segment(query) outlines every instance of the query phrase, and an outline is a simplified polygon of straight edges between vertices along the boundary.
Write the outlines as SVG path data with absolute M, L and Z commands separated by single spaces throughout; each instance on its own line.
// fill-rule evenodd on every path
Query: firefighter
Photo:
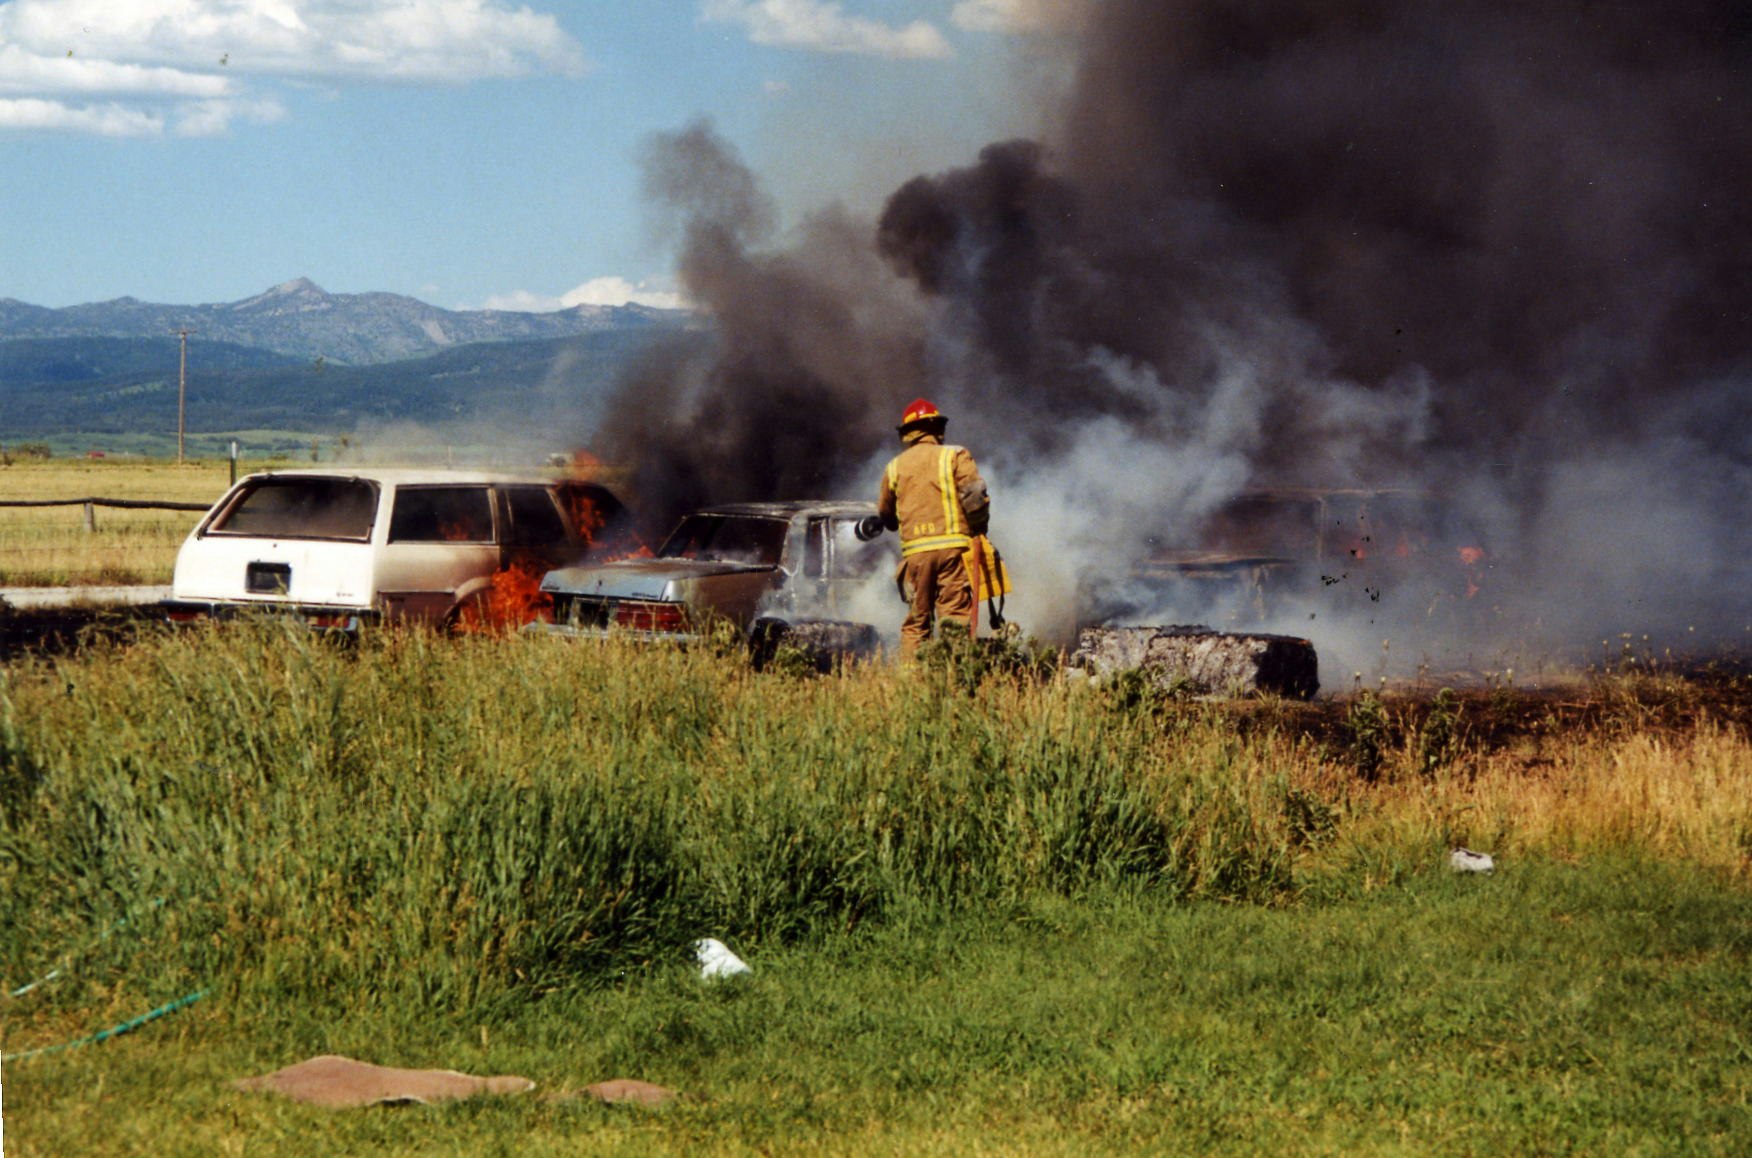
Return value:
M 896 581 L 909 608 L 901 629 L 901 656 L 906 659 L 931 636 L 936 620 L 971 629 L 976 598 L 964 558 L 974 536 L 986 533 L 990 500 L 973 458 L 965 448 L 943 444 L 947 418 L 930 402 L 920 397 L 907 406 L 897 430 L 904 448 L 885 468 L 879 489 L 878 512 L 885 529 L 899 532 L 902 555 Z

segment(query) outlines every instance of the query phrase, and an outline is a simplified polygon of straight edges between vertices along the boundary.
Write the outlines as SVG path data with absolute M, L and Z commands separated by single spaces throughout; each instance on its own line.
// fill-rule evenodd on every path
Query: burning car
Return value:
M 782 641 L 798 645 L 824 667 L 841 657 L 873 654 L 879 642 L 875 626 L 850 619 L 861 596 L 892 573 L 899 554 L 894 539 L 884 536 L 873 504 L 846 500 L 715 505 L 685 516 L 654 554 L 550 571 L 542 580 L 541 591 L 552 599 L 552 622 L 538 629 L 565 636 L 603 637 L 613 633 L 681 643 L 702 639 L 716 622 L 728 623 L 746 635 L 759 666 Z
M 254 474 L 241 480 L 203 517 L 178 551 L 167 615 L 176 622 L 246 609 L 275 609 L 303 615 L 314 627 L 351 630 L 378 620 L 408 620 L 451 625 L 490 606 L 507 576 L 528 575 L 530 589 L 546 569 L 582 556 L 622 521 L 622 504 L 608 489 L 588 482 L 521 477 L 490 472 L 407 469 L 309 470 Z
M 1440 502 L 1425 493 L 1402 489 L 1344 489 L 1280 488 L 1242 491 L 1208 518 L 1193 549 L 1155 543 L 1133 574 L 1149 588 L 1174 592 L 1191 608 L 1225 602 L 1238 622 L 1259 622 L 1316 594 L 1379 603 L 1387 590 L 1402 598 L 1412 594 L 1427 615 L 1446 603 L 1468 600 L 1478 593 L 1490 563 L 1474 532 L 1458 526 Z

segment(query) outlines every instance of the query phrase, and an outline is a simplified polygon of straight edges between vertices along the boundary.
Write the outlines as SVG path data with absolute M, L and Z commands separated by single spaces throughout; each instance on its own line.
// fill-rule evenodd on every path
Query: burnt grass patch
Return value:
M 152 605 L 84 607 L 18 608 L 0 603 L 0 663 L 22 658 L 67 655 L 99 643 L 122 644 L 133 643 L 142 633 L 163 629 L 165 622 L 162 610 Z
M 1304 703 L 1273 699 L 1182 707 L 1180 711 L 1206 709 L 1224 714 L 1241 738 L 1259 738 L 1272 734 L 1305 740 L 1336 761 L 1358 764 L 1359 752 L 1411 749 L 1423 754 L 1425 772 L 1459 757 L 1519 753 L 1533 766 L 1549 761 L 1544 749 L 1578 735 L 1680 737 L 1707 723 L 1743 735 L 1752 734 L 1752 665 L 1736 658 L 1695 663 L 1658 673 L 1605 673 L 1570 687 L 1526 689 L 1503 686 L 1480 689 L 1430 688 L 1371 690 Z

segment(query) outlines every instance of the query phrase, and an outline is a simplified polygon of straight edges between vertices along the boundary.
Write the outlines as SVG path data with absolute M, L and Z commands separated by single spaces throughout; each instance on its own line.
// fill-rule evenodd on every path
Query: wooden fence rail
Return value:
M 96 530 L 95 509 L 100 506 L 109 508 L 204 512 L 210 508 L 210 503 L 194 503 L 165 500 L 141 500 L 89 497 L 81 498 L 46 500 L 0 500 L 0 508 L 82 506 L 84 510 L 84 529 L 89 532 Z

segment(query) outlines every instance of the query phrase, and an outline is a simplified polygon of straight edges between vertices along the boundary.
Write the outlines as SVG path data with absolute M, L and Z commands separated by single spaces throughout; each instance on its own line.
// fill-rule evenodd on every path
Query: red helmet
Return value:
M 931 423 L 946 423 L 946 418 L 933 403 L 923 398 L 917 398 L 907 406 L 898 429 L 901 433 L 915 427 Z

